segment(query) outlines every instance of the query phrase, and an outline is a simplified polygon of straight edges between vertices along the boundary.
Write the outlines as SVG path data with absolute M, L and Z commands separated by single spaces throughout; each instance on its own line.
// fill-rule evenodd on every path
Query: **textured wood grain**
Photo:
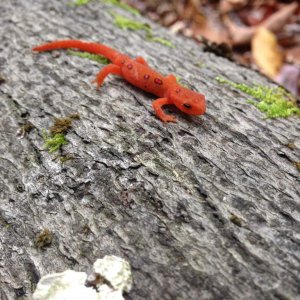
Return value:
M 300 294 L 300 185 L 299 172 L 293 162 L 300 162 L 299 119 L 266 120 L 262 114 L 246 102 L 247 96 L 215 82 L 215 77 L 221 75 L 237 82 L 269 84 L 265 78 L 252 71 L 209 53 L 203 53 L 200 46 L 188 40 L 173 36 L 154 24 L 155 33 L 172 41 L 177 48 L 172 49 L 145 40 L 145 33 L 124 31 L 113 26 L 113 18 L 107 11 L 113 7 L 95 1 L 84 7 L 67 6 L 67 1 L 53 0 L 8 0 L 0 3 L 0 75 L 5 79 L 0 88 L 0 299 L 20 299 L 29 297 L 41 275 L 69 268 L 86 271 L 95 259 L 108 255 L 119 255 L 129 261 L 133 270 L 134 286 L 126 299 L 297 299 Z M 151 104 L 153 97 L 131 86 L 118 77 L 110 77 L 99 92 L 90 82 L 102 66 L 94 62 L 69 55 L 63 52 L 32 54 L 31 47 L 40 43 L 62 38 L 74 38 L 105 43 L 133 56 L 142 55 L 163 74 L 174 73 L 182 78 L 184 83 L 207 95 L 207 115 L 199 117 L 187 117 L 173 108 L 168 109 L 178 117 L 178 124 L 164 124 L 155 118 Z M 62 117 L 77 111 L 81 117 L 66 136 L 70 142 L 62 151 L 76 158 L 62 164 L 43 148 L 42 130 L 51 127 L 55 117 Z M 46 228 L 54 234 L 52 244 L 45 249 L 35 248 L 35 239 Z M 35 128 L 23 138 L 18 137 L 19 128 L 29 121 Z M 127 17 L 134 18 L 131 14 L 113 8 Z M 201 69 L 194 64 L 199 61 L 204 65 Z M 134 17 L 144 23 L 143 17 Z M 288 147 L 291 142 L 295 147 Z

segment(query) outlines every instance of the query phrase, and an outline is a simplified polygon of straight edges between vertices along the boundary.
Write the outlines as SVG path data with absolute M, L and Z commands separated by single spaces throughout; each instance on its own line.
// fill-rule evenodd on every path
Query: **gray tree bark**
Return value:
M 173 35 L 152 23 L 156 35 L 171 40 L 177 48 L 173 49 L 145 40 L 145 32 L 121 30 L 114 25 L 110 9 L 136 20 L 151 23 L 142 17 L 134 17 L 118 8 L 96 1 L 80 7 L 69 6 L 68 1 L 54 0 L 7 0 L 0 3 L 0 75 L 5 81 L 0 86 L 0 299 L 25 299 L 30 297 L 40 277 L 48 273 L 70 269 L 86 271 L 96 259 L 108 254 L 124 257 L 132 266 L 134 285 L 126 299 L 300 299 L 300 213 L 299 172 L 293 163 L 300 161 L 299 118 L 268 120 L 255 108 L 246 103 L 247 95 L 217 83 L 215 77 L 221 75 L 237 82 L 270 84 L 266 79 L 255 72 L 209 53 L 202 52 L 201 47 L 192 41 Z M 154 97 L 133 87 L 120 78 L 110 76 L 98 92 L 90 82 L 103 65 L 61 52 L 34 54 L 30 49 L 39 43 L 64 38 L 73 38 L 104 43 L 134 57 L 140 55 L 163 74 L 176 73 L 184 82 L 207 96 L 207 114 L 199 117 L 189 117 L 170 107 L 168 111 L 176 115 L 178 124 L 165 124 L 155 118 L 151 104 Z M 73 122 L 73 127 L 66 136 L 70 143 L 63 147 L 61 155 L 71 155 L 73 159 L 62 163 L 43 148 L 42 130 L 50 127 L 55 119 L 74 113 L 80 113 L 81 119 Z M 34 128 L 29 133 L 17 134 L 29 121 Z

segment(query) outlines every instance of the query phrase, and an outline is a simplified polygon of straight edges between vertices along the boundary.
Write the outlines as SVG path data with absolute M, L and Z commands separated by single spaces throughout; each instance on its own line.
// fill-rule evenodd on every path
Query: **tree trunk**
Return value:
M 118 255 L 128 260 L 132 268 L 134 284 L 126 299 L 296 299 L 300 294 L 300 216 L 299 171 L 294 164 L 300 161 L 299 118 L 267 120 L 263 114 L 245 101 L 249 98 L 242 93 L 219 83 L 214 79 L 220 75 L 236 82 L 270 84 L 267 79 L 253 71 L 201 50 L 201 46 L 182 37 L 172 35 L 159 26 L 151 23 L 155 36 L 166 38 L 174 43 L 175 49 L 147 40 L 145 31 L 126 31 L 115 26 L 110 10 L 141 22 L 151 22 L 110 5 L 95 1 L 83 6 L 73 6 L 62 0 L 7 0 L 0 3 L 0 74 L 3 79 L 0 88 L 0 299 L 30 299 L 40 276 L 69 269 L 87 271 L 95 260 L 106 255 Z M 203 116 L 188 116 L 171 107 L 166 110 L 177 117 L 178 123 L 163 123 L 154 116 L 151 103 L 155 98 L 128 84 L 121 78 L 110 76 L 99 91 L 91 82 L 102 65 L 87 59 L 68 55 L 65 51 L 36 54 L 31 51 L 32 47 L 43 42 L 67 38 L 73 38 L 104 43 L 133 57 L 141 55 L 156 69 L 165 75 L 173 73 L 181 77 L 183 83 L 205 94 L 207 99 L 207 113 Z M 75 113 L 80 114 L 80 120 L 74 120 L 66 136 L 69 143 L 58 152 L 50 153 L 45 149 L 42 133 L 53 125 L 54 120 Z

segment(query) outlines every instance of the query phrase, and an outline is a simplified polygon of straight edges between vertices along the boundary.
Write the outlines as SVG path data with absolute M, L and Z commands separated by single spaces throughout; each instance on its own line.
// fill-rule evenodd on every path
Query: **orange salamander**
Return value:
M 200 115 L 204 114 L 206 109 L 205 96 L 201 94 L 186 88 L 177 83 L 176 77 L 171 74 L 165 77 L 151 68 L 145 60 L 141 57 L 137 57 L 133 59 L 105 45 L 75 40 L 60 40 L 41 45 L 32 49 L 39 52 L 61 49 L 75 49 L 94 54 L 102 55 L 112 62 L 104 67 L 97 75 L 95 81 L 99 89 L 104 80 L 109 74 L 113 74 L 121 76 L 133 85 L 143 90 L 159 97 L 152 104 L 157 117 L 164 122 L 177 122 L 174 116 L 166 114 L 162 109 L 163 106 L 171 104 L 174 105 L 184 113 L 192 115 Z

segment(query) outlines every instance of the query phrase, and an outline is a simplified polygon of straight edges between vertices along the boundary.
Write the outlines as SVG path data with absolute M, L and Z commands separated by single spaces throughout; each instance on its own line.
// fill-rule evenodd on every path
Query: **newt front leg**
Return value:
M 139 56 L 135 58 L 135 61 L 145 66 L 148 66 L 148 63 L 147 62 L 143 57 Z
M 162 106 L 170 104 L 173 104 L 166 98 L 160 98 L 152 102 L 152 105 L 156 114 L 156 116 L 164 122 L 177 122 L 175 117 L 174 116 L 165 114 L 162 109 Z

